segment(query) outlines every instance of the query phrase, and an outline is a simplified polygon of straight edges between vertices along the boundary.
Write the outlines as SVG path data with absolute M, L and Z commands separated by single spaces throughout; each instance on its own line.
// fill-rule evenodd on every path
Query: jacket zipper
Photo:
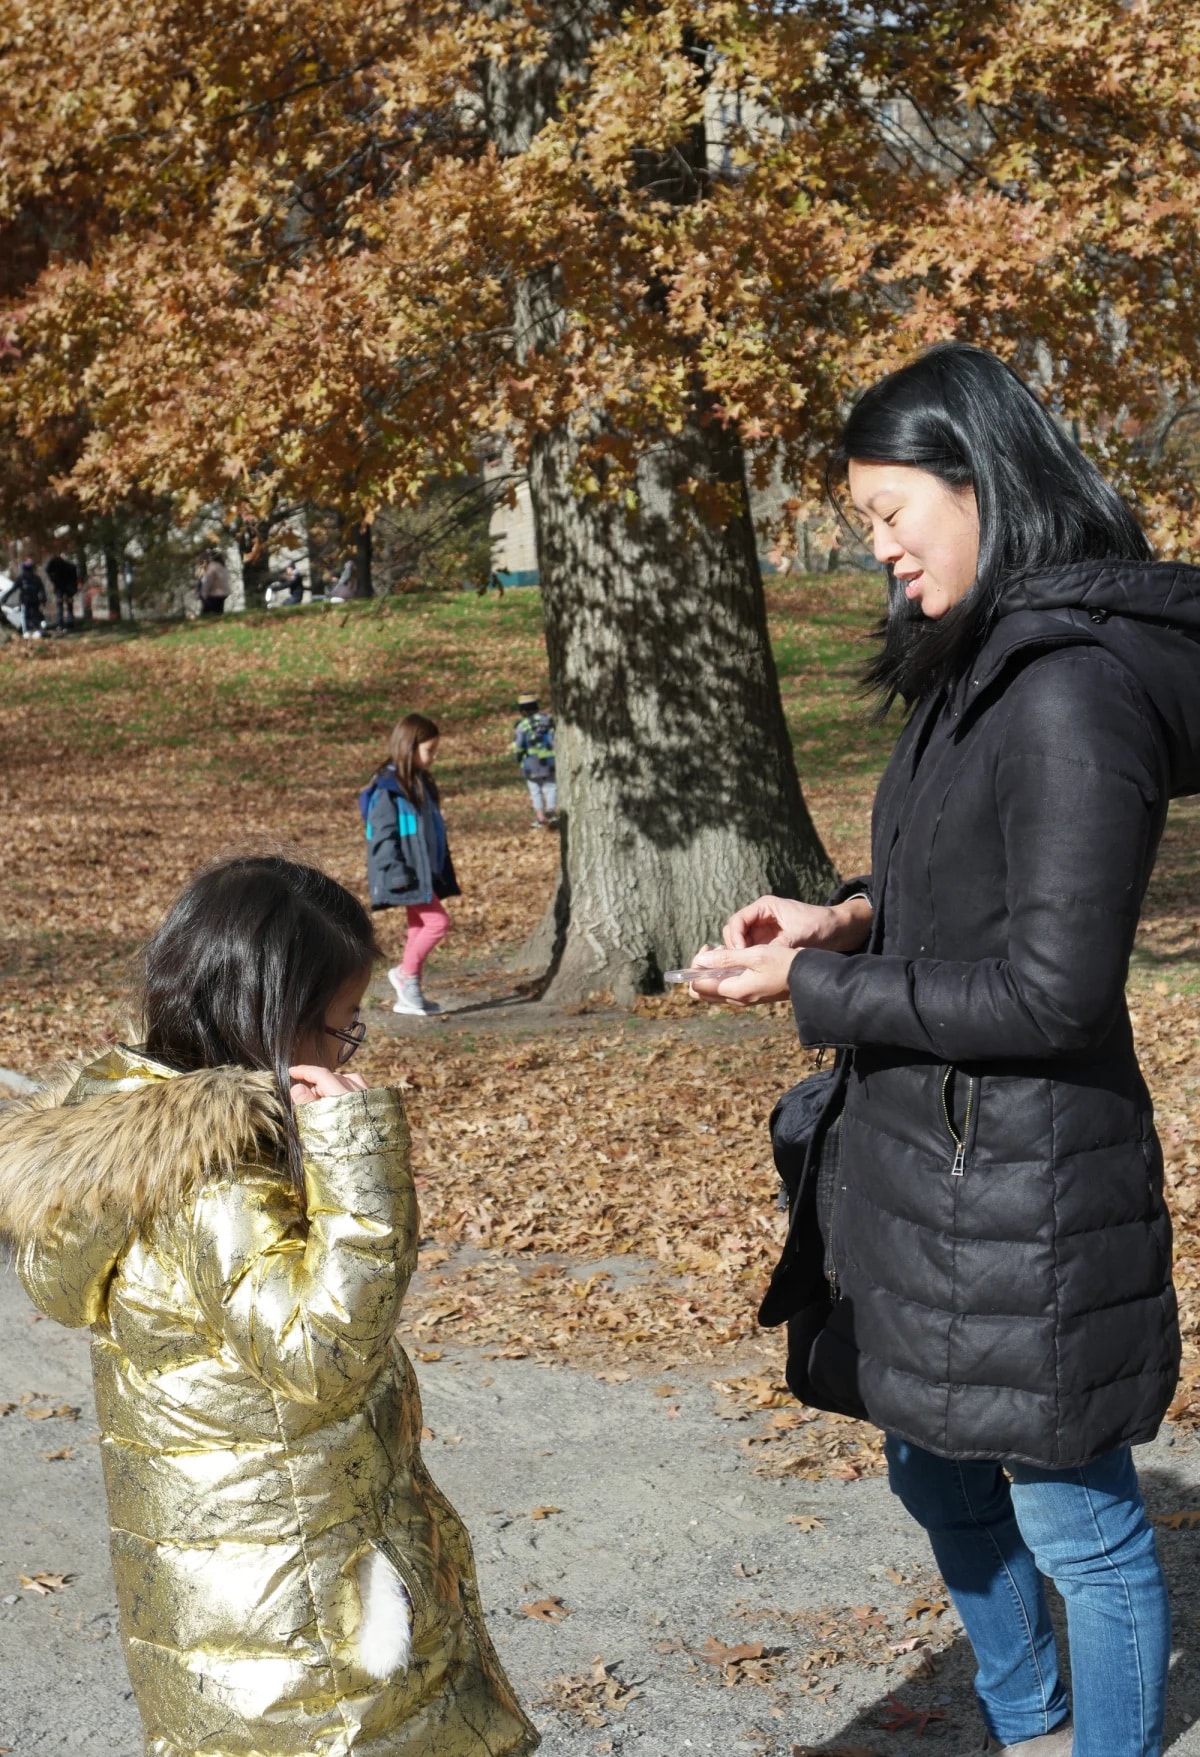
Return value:
M 830 1266 L 826 1273 L 830 1291 L 831 1303 L 836 1304 L 840 1301 L 841 1291 L 833 1252 L 836 1209 L 842 1174 L 842 1127 L 838 1123 L 837 1159 L 829 1217 L 829 1230 L 826 1248 Z
M 956 1144 L 951 1166 L 951 1176 L 960 1177 L 965 1176 L 965 1162 L 974 1098 L 975 1078 L 968 1080 L 967 1100 L 962 1137 L 956 1131 L 950 1112 L 947 1097 L 947 1089 L 955 1069 L 951 1066 L 947 1070 L 942 1083 L 941 1098 L 944 1119 L 949 1133 Z

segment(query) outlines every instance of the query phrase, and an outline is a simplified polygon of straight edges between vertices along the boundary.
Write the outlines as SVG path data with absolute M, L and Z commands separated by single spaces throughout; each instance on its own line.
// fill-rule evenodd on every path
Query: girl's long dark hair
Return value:
M 979 556 L 976 580 L 964 598 L 938 619 L 928 619 L 906 597 L 888 569 L 888 612 L 880 629 L 881 645 L 864 678 L 883 714 L 898 696 L 910 703 L 953 681 L 969 666 L 992 625 L 1003 586 L 1012 576 L 1057 564 L 1090 559 L 1150 559 L 1151 548 L 1133 513 L 1017 374 L 990 352 L 966 344 L 945 342 L 871 386 L 854 405 L 827 470 L 827 486 L 834 501 L 852 460 L 913 466 L 929 472 L 953 489 L 974 488 L 979 520 Z
M 303 1039 L 322 1030 L 329 1002 L 349 979 L 368 973 L 379 952 L 368 913 L 350 892 L 315 868 L 274 855 L 229 858 L 199 873 L 178 898 L 144 950 L 141 991 L 146 1053 L 181 1072 L 226 1065 L 266 1070 L 276 1077 L 284 1116 L 286 1161 L 299 1197 L 304 1198 L 303 1163 L 290 1092 L 289 1070 Z
M 393 727 L 388 746 L 388 760 L 395 770 L 400 784 L 411 803 L 420 805 L 428 793 L 436 802 L 438 791 L 430 776 L 417 765 L 416 752 L 419 745 L 440 736 L 439 728 L 431 719 L 419 713 L 410 713 Z

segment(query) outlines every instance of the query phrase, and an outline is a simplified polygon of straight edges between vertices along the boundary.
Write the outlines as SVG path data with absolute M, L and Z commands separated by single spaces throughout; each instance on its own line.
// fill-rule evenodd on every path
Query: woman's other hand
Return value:
M 754 947 L 809 947 L 846 952 L 860 950 L 869 936 L 872 913 L 870 901 L 864 896 L 857 896 L 835 906 L 814 905 L 766 894 L 730 916 L 723 929 L 723 942 L 726 947 L 739 952 Z
M 291 1081 L 290 1094 L 293 1105 L 298 1106 L 321 1098 L 341 1095 L 350 1092 L 367 1090 L 366 1081 L 358 1073 L 342 1073 L 318 1065 L 300 1064 L 288 1069 Z
M 694 998 L 720 1000 L 736 1006 L 763 1004 L 789 998 L 788 975 L 797 951 L 791 945 L 777 942 L 747 947 L 736 952 L 729 948 L 703 948 L 692 961 L 693 967 L 712 967 L 713 980 L 693 981 L 688 990 Z M 741 974 L 721 978 L 721 966 L 737 967 Z

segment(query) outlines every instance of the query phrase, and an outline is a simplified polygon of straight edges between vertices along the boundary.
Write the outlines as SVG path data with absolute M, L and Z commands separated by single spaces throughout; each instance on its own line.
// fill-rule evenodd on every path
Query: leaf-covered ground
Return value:
M 501 601 L 428 598 L 6 646 L 0 649 L 2 960 L 0 1063 L 32 1074 L 126 1034 L 136 947 L 195 866 L 228 850 L 280 845 L 317 861 L 362 893 L 362 842 L 354 795 L 379 758 L 390 724 L 413 707 L 433 714 L 445 733 L 438 769 L 465 896 L 453 908 L 456 931 L 429 969 L 433 992 L 492 997 L 515 988 L 503 965 L 538 919 L 554 882 L 555 838 L 531 830 L 524 789 L 506 752 L 517 692 L 546 686 L 536 595 L 512 592 Z M 403 1081 L 409 1092 L 426 1240 L 406 1320 L 419 1353 L 467 1340 L 504 1354 L 585 1359 L 614 1372 L 696 1358 L 737 1365 L 747 1408 L 769 1408 L 770 1382 L 745 1369 L 778 1362 L 779 1339 L 759 1339 L 753 1315 L 782 1231 L 764 1125 L 775 1095 L 806 1070 L 785 1015 L 712 1015 L 679 996 L 643 1002 L 632 1016 L 605 1009 L 563 1016 L 534 1005 L 478 1009 L 440 1023 L 397 1023 L 381 980 L 361 1065 L 371 1078 Z M 1200 1421 L 1200 1201 L 1196 1181 L 1197 1006 L 1200 1001 L 1200 814 L 1188 803 L 1173 811 L 1130 982 L 1142 1059 L 1158 1104 L 1177 1221 L 1188 1358 L 1177 1413 Z M 878 592 L 870 579 L 822 579 L 774 588 L 771 622 L 802 775 L 817 825 L 843 871 L 865 866 L 870 796 L 892 734 L 866 726 L 853 684 Z M 768 1427 L 763 1468 L 810 1469 L 870 1463 L 862 1431 Z M 382 917 L 384 948 L 398 953 L 403 923 Z

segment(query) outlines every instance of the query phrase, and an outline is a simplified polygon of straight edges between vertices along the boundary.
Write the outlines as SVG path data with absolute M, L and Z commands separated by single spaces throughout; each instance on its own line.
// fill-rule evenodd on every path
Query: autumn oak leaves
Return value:
M 1188 0 L 1023 0 L 933 9 L 903 1 L 849 26 L 842 8 L 685 3 L 574 8 L 569 32 L 561 9 L 527 0 L 483 8 L 449 0 L 333 0 L 316 14 L 297 0 L 148 11 L 130 1 L 13 0 L 6 10 L 0 209 L 8 299 L 5 374 L 21 452 L 53 463 L 61 492 L 95 504 L 143 492 L 272 503 L 282 496 L 367 510 L 469 460 L 482 433 L 513 440 L 581 421 L 594 437 L 592 485 L 619 478 L 637 433 L 678 428 L 702 384 L 715 417 L 736 423 L 765 469 L 776 452 L 786 480 L 814 489 L 814 464 L 849 391 L 930 338 L 959 331 L 1014 355 L 1092 433 L 1144 494 L 1166 539 L 1183 534 L 1177 452 L 1156 443 L 1161 425 L 1186 405 L 1197 367 L 1197 166 L 1184 145 L 1193 119 Z M 563 313 L 558 346 L 530 348 L 519 332 L 517 286 L 545 264 Z
M 5 302 L 0 507 L 21 530 L 49 529 L 138 501 L 254 517 L 303 503 L 360 520 L 502 450 L 527 474 L 537 519 L 552 693 L 559 716 L 565 860 L 560 905 L 532 950 L 557 1002 L 649 991 L 748 895 L 819 895 L 832 870 L 802 802 L 766 630 L 756 537 L 744 514 L 747 471 L 780 505 L 779 555 L 797 538 L 793 514 L 820 501 L 823 457 L 855 391 L 926 342 L 956 333 L 1008 356 L 1089 440 L 1168 553 L 1191 542 L 1200 232 L 1189 0 L 1008 0 L 932 8 L 910 0 L 874 10 L 682 0 L 636 5 L 450 0 L 267 0 L 147 10 L 130 0 L 9 0 L 0 111 L 0 298 Z M 723 723 L 744 729 L 720 789 L 705 741 Z

